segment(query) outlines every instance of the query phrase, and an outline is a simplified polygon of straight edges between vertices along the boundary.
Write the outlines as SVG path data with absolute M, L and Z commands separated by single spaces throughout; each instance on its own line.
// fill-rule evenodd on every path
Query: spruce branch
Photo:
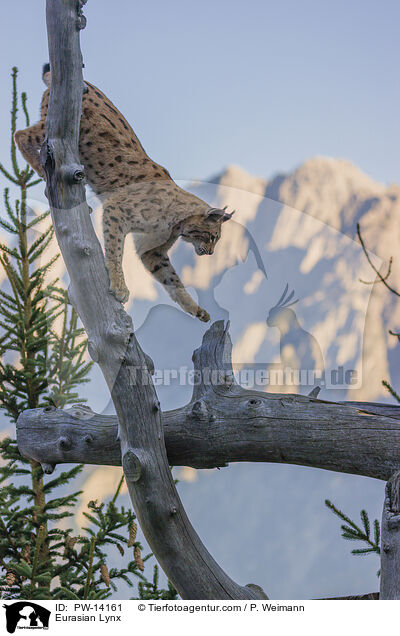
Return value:
M 365 543 L 369 546 L 366 548 L 356 548 L 351 551 L 352 554 L 365 555 L 363 554 L 374 553 L 380 555 L 380 525 L 378 520 L 375 520 L 373 525 L 374 529 L 374 539 L 371 538 L 371 527 L 369 517 L 366 511 L 362 510 L 360 514 L 362 524 L 362 528 L 354 522 L 344 513 L 339 509 L 329 500 L 325 500 L 325 505 L 345 523 L 341 525 L 342 535 L 344 539 L 355 541 L 360 541 Z

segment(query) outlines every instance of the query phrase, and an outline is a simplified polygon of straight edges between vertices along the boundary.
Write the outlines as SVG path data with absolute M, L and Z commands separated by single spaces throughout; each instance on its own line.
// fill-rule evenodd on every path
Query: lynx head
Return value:
M 221 227 L 222 223 L 230 219 L 233 213 L 229 214 L 224 209 L 214 208 L 209 208 L 204 215 L 195 215 L 185 220 L 181 233 L 181 236 L 183 240 L 193 245 L 197 255 L 209 255 L 213 254 L 216 244 L 221 236 Z
M 47 87 L 50 87 L 51 80 L 50 69 L 50 65 L 49 63 L 45 63 L 43 66 L 42 71 L 42 78 Z
M 51 79 L 50 64 L 48 63 L 44 63 L 42 69 L 42 79 L 45 84 L 49 89 L 51 84 Z

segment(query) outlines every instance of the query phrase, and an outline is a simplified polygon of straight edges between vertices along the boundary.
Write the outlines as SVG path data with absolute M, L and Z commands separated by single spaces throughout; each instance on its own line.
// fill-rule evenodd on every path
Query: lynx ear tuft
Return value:
M 208 212 L 207 219 L 214 222 L 219 221 L 224 222 L 230 219 L 235 211 L 231 212 L 233 213 L 227 213 L 226 210 L 227 205 L 223 209 L 217 208 L 211 208 Z
M 225 222 L 231 219 L 236 210 L 234 210 L 230 213 L 224 212 L 224 213 L 223 217 L 222 222 Z

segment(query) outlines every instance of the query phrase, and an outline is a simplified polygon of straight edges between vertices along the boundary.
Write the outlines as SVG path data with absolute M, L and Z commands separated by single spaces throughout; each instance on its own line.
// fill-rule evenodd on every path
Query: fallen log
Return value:
M 400 407 L 370 403 L 333 403 L 303 395 L 275 394 L 243 389 L 234 380 L 231 363 L 231 340 L 223 322 L 218 320 L 205 334 L 202 345 L 193 355 L 195 375 L 198 379 L 191 401 L 185 407 L 161 413 L 168 459 L 170 465 L 200 468 L 222 467 L 232 462 L 272 462 L 296 464 L 361 475 L 386 480 L 400 467 Z M 74 406 L 63 411 L 51 407 L 24 411 L 17 422 L 18 445 L 21 453 L 42 463 L 49 472 L 56 464 L 65 462 L 113 465 L 121 465 L 120 447 L 117 437 L 117 417 L 94 414 L 88 407 Z

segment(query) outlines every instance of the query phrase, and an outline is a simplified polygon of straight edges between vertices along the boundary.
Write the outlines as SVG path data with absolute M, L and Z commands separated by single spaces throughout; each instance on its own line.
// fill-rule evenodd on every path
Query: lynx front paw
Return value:
M 106 262 L 106 268 L 108 272 L 109 278 L 109 290 L 115 297 L 119 301 L 123 303 L 127 302 L 129 295 L 129 291 L 125 283 L 125 280 L 122 271 L 114 267 L 113 264 Z
M 201 321 L 206 322 L 210 321 L 210 316 L 207 311 L 199 307 L 196 315 Z

